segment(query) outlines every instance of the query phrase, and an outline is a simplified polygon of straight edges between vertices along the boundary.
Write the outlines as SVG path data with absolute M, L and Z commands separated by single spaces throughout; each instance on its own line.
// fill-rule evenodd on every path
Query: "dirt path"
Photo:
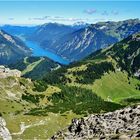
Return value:
M 36 126 L 43 125 L 45 124 L 45 121 L 41 120 L 40 122 L 33 124 L 27 125 L 26 126 L 24 122 L 21 122 L 20 129 L 20 131 L 16 133 L 12 133 L 12 135 L 19 135 L 23 134 L 24 131 L 28 128 Z

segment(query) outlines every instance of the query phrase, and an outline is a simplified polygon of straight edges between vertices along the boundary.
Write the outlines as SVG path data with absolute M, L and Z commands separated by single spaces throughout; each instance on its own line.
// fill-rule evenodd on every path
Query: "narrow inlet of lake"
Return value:
M 30 41 L 24 41 L 24 42 L 26 45 L 27 46 L 32 50 L 33 56 L 42 56 L 47 57 L 56 62 L 59 62 L 61 64 L 68 65 L 70 62 L 67 60 L 58 55 L 53 53 L 53 52 L 48 51 L 50 50 L 46 50 L 40 47 L 36 42 Z

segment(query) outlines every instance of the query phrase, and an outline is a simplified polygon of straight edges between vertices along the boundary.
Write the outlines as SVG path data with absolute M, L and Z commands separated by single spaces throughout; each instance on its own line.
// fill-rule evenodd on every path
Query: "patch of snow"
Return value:
M 101 30 L 106 28 L 106 26 L 102 26 L 98 28 L 101 29 Z
M 140 75 L 140 68 L 138 71 L 134 73 L 134 76 L 139 77 Z

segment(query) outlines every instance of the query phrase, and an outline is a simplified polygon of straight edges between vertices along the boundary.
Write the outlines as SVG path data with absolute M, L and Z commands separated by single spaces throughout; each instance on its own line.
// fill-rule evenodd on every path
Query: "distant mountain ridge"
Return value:
M 131 35 L 140 31 L 140 20 L 138 19 L 131 19 L 127 20 L 115 22 L 114 21 L 100 22 L 93 24 L 89 24 L 81 22 L 73 24 L 74 25 L 66 25 L 55 23 L 47 23 L 45 24 L 32 27 L 26 27 L 10 26 L 6 26 L 0 27 L 3 29 L 14 35 L 20 36 L 19 37 L 27 40 L 34 41 L 40 45 L 41 47 L 58 55 L 70 61 L 71 62 L 80 60 L 99 49 L 108 47 L 109 45 L 117 42 Z
M 58 54 L 62 55 L 63 56 L 72 61 L 79 60 L 90 54 L 90 53 L 102 48 L 104 48 L 111 44 L 116 42 L 117 40 L 116 38 L 112 37 L 109 35 L 107 35 L 101 31 L 94 28 L 90 26 L 87 27 L 74 32 L 73 33 L 61 38 L 61 39 L 57 41 L 48 47 L 46 48 L 52 50 Z M 44 44 L 40 44 L 43 46 L 44 46 Z
M 26 26 L 12 25 L 2 25 L 4 26 L 0 26 L 0 30 L 1 29 L 14 36 L 17 36 L 21 38 L 26 39 L 32 34 L 34 33 L 34 31 L 39 27 L 37 26 Z
M 80 28 L 75 29 L 77 28 L 72 29 L 71 27 L 57 24 L 53 24 L 53 32 L 50 27 L 49 29 L 50 24 L 46 24 L 42 26 L 40 26 L 40 30 L 37 29 L 37 32 L 39 32 L 39 38 L 37 33 L 34 34 L 36 40 L 39 40 L 40 45 L 44 48 L 54 52 L 70 60 L 71 61 L 76 61 L 81 59 L 87 56 L 91 53 L 102 48 L 104 48 L 111 44 L 115 43 L 127 37 L 132 34 L 140 31 L 140 20 L 138 19 L 132 19 L 128 20 L 122 21 L 116 22 L 111 21 L 105 22 L 101 22 L 89 25 L 85 25 L 85 26 L 79 29 Z M 51 39 L 49 39 L 49 34 L 47 37 L 47 35 L 50 31 L 51 33 Z M 65 29 L 63 30 L 64 34 L 60 33 L 61 28 Z M 47 28 L 47 30 L 45 29 L 43 28 Z M 56 33 L 55 35 L 55 31 L 56 29 Z M 97 35 L 101 34 L 100 35 L 100 36 Z M 52 23 L 51 26 L 52 28 Z M 59 28 L 60 30 L 57 29 Z M 44 39 L 39 39 L 42 38 Z
M 29 38 L 29 40 L 32 40 L 37 42 L 41 44 L 44 43 L 45 43 L 46 46 L 48 46 L 52 43 L 54 42 L 59 38 L 66 35 L 71 33 L 77 29 L 74 29 L 72 26 L 66 25 L 55 23 L 45 23 L 47 24 L 40 25 L 35 31 Z
M 80 29 L 84 28 L 90 25 L 89 23 L 83 22 L 77 22 L 71 25 L 73 28 Z
M 90 25 L 94 27 L 95 27 L 95 28 L 100 30 L 113 37 L 117 38 L 118 42 L 119 41 L 131 35 L 132 34 L 133 34 L 140 31 L 140 20 L 138 19 L 131 19 L 127 20 L 115 22 L 113 21 L 104 22 L 100 22 L 95 24 Z

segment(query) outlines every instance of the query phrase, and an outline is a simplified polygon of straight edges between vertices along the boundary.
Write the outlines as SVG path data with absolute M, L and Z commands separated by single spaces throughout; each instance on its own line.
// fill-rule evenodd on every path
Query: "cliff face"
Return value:
M 67 129 L 57 133 L 57 134 L 52 137 L 52 139 L 96 139 L 123 139 L 139 139 L 140 137 L 140 105 L 136 105 L 138 106 L 128 107 L 120 110 L 114 111 L 116 112 L 111 112 L 103 114 L 91 115 L 89 117 L 80 119 L 73 119 L 71 124 Z

